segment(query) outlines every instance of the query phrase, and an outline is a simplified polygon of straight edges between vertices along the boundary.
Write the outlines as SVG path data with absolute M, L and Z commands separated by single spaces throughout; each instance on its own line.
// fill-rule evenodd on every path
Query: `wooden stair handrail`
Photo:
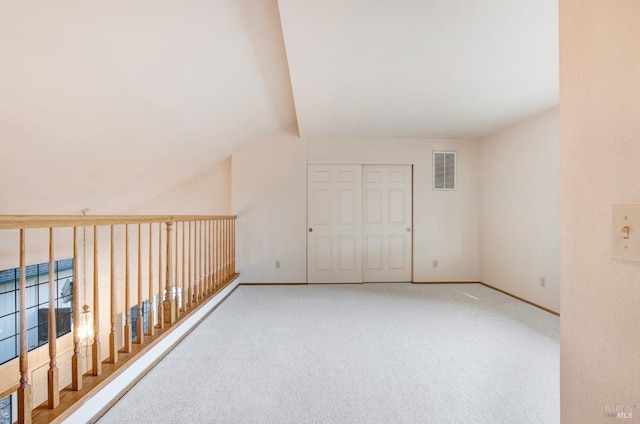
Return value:
M 52 228 L 82 226 L 92 226 L 157 223 L 174 222 L 215 220 L 226 219 L 236 219 L 236 215 L 0 215 L 0 230 L 46 228 Z

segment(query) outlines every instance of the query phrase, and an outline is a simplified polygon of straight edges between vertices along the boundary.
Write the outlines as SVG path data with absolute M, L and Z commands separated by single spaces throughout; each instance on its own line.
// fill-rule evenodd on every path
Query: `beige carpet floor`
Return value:
M 241 286 L 100 419 L 100 423 L 460 423 L 550 424 L 559 422 L 559 318 L 479 284 L 418 285 L 404 284 L 365 284 L 359 285 Z

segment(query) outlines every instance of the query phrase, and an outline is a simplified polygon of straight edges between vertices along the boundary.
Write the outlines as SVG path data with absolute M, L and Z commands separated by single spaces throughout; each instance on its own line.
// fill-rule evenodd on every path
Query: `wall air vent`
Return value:
M 456 152 L 446 151 L 433 151 L 433 190 L 456 190 Z

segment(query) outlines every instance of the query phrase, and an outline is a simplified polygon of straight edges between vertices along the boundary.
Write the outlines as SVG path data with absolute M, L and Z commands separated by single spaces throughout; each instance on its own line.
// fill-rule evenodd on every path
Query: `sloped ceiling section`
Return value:
M 58 2 L 18 1 L 3 2 L 0 14 L 0 144 L 2 162 L 0 194 L 0 213 L 73 213 L 84 207 L 91 208 L 91 213 L 120 213 L 198 174 L 230 155 L 233 151 L 296 123 L 293 101 L 276 0 L 228 0 L 134 1 L 116 0 L 101 2 L 70 0 Z
M 376 137 L 389 138 L 478 138 L 558 104 L 558 0 L 322 0 L 280 0 L 279 4 L 291 76 L 300 136 Z

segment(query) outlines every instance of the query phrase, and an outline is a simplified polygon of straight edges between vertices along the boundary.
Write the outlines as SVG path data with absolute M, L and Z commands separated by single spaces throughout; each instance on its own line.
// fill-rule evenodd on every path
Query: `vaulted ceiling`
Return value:
M 411 138 L 479 138 L 558 103 L 558 0 L 388 0 L 380 1 L 354 0 L 279 0 L 280 9 L 300 135 L 319 136 Z
M 0 213 L 72 213 L 88 205 L 100 205 L 93 213 L 119 213 L 206 170 L 240 148 L 297 123 L 301 136 L 408 137 L 479 137 L 558 103 L 557 0 L 382 0 L 374 2 L 356 0 L 214 0 L 114 0 L 109 2 L 9 0 L 0 5 L 0 148 L 2 153 Z

